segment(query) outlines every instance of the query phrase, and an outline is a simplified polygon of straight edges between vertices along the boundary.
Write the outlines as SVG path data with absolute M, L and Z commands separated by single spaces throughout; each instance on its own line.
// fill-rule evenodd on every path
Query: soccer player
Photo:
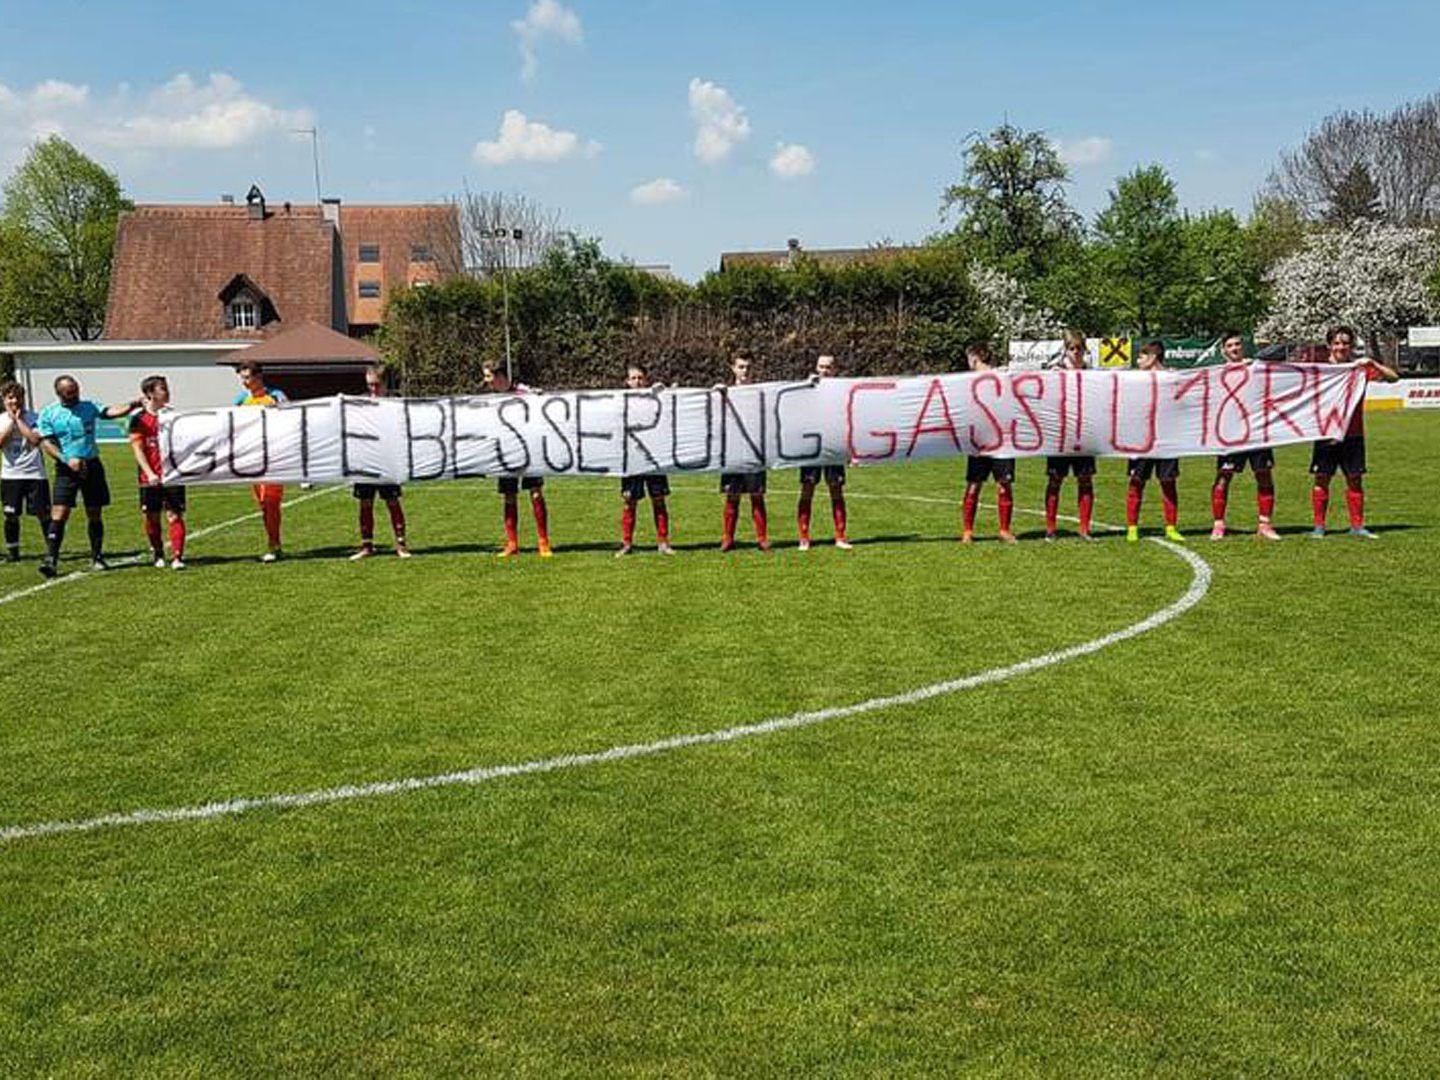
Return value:
M 632 554 L 638 502 L 648 494 L 651 502 L 657 540 L 657 551 L 666 556 L 674 555 L 675 551 L 669 540 L 669 519 L 667 503 L 669 492 L 668 478 L 663 472 L 627 476 L 621 478 L 622 512 L 622 545 L 616 553 L 617 558 Z M 631 390 L 644 390 L 651 387 L 647 370 L 637 362 L 627 366 L 626 387 Z
M 1092 540 L 1091 529 L 1094 504 L 1093 478 L 1096 470 L 1096 458 L 1092 455 L 1047 455 L 1047 484 L 1045 496 L 1045 513 L 1046 541 L 1054 541 L 1057 537 L 1057 525 L 1059 497 L 1064 478 L 1073 472 L 1077 482 L 1079 527 L 1078 534 L 1081 540 Z M 1063 333 L 1064 354 L 1061 367 L 1066 370 L 1082 370 L 1087 368 L 1085 334 L 1071 328 Z
M 1178 494 L 1179 458 L 1131 458 L 1128 464 L 1129 479 L 1126 504 L 1127 542 L 1139 542 L 1139 517 L 1145 485 L 1153 473 L 1157 479 L 1162 493 L 1164 532 L 1166 539 L 1181 543 L 1185 539 L 1178 529 Z M 1142 345 L 1138 359 L 1138 368 L 1143 371 L 1165 371 L 1163 342 L 1156 340 Z
M 282 556 L 281 539 L 281 523 L 284 486 L 279 484 L 261 483 L 252 486 L 252 492 L 260 510 L 267 541 L 267 550 L 259 557 L 262 563 L 274 563 Z M 243 388 L 234 400 L 235 406 L 274 407 L 288 402 L 285 392 L 265 385 L 262 366 L 255 362 L 242 362 L 236 370 Z
M 406 520 L 402 502 L 401 485 L 357 483 L 352 486 L 352 493 L 359 505 L 358 511 L 361 547 L 349 558 L 353 561 L 365 560 L 375 554 L 374 534 L 375 528 L 375 501 L 377 496 L 386 504 L 395 540 L 395 554 L 401 558 L 411 558 L 406 538 Z M 367 394 L 374 399 L 387 396 L 383 375 L 378 368 L 371 366 L 366 369 L 365 375 Z
M 1015 463 L 1013 459 L 992 457 L 985 455 L 971 455 L 967 458 L 966 483 L 963 499 L 961 541 L 966 544 L 973 543 L 975 522 L 981 491 L 985 481 L 993 476 L 998 490 L 999 539 L 1007 544 L 1017 542 L 1012 530 L 1014 501 L 1013 490 Z M 978 372 L 991 371 L 996 368 L 988 341 L 978 341 L 967 347 L 966 353 L 969 370 Z
M 721 552 L 728 552 L 734 549 L 741 497 L 747 493 L 750 498 L 752 520 L 759 549 L 767 552 L 772 548 L 768 536 L 768 522 L 765 501 L 766 471 L 762 469 L 757 471 L 721 473 L 720 488 L 725 497 Z M 731 361 L 732 385 L 741 386 L 751 383 L 751 360 L 747 354 L 737 354 Z M 718 388 L 724 393 L 724 386 Z
M 1273 479 L 1274 453 L 1270 447 L 1218 456 L 1216 476 L 1211 495 L 1213 524 L 1210 539 L 1215 542 L 1224 539 L 1227 531 L 1226 516 L 1229 487 L 1235 473 L 1243 472 L 1248 463 L 1255 476 L 1258 519 L 1256 538 L 1279 542 L 1281 537 L 1274 527 L 1272 521 L 1275 503 L 1275 492 Z M 1225 364 L 1249 364 L 1254 362 L 1244 356 L 1244 336 L 1237 330 L 1226 330 L 1222 336 L 1222 351 Z
M 25 388 L 16 382 L 7 382 L 0 390 L 0 398 L 5 409 L 0 414 L 0 500 L 3 504 L 4 534 L 7 561 L 20 561 L 21 514 L 28 513 L 35 517 L 43 539 L 47 535 L 51 509 L 50 489 L 44 466 L 41 437 L 35 429 L 38 422 L 36 414 L 26 408 Z
M 551 557 L 552 551 L 548 529 L 548 512 L 543 492 L 544 476 L 498 477 L 497 489 L 503 500 L 504 527 L 506 539 L 505 546 L 498 554 L 498 558 L 512 558 L 519 554 L 517 497 L 521 487 L 529 493 L 536 528 L 538 554 L 543 558 Z M 536 392 L 523 384 L 513 383 L 506 372 L 494 364 L 486 362 L 482 366 L 485 387 L 492 392 L 502 394 L 526 394 Z
M 169 408 L 170 397 L 167 379 L 163 376 L 153 375 L 144 379 L 140 386 L 144 406 L 132 415 L 129 424 L 129 441 L 138 466 L 139 500 L 145 534 L 151 549 L 154 567 L 162 569 L 167 565 L 160 519 L 162 508 L 166 514 L 172 555 L 171 569 L 184 570 L 186 488 L 178 485 L 165 486 L 162 482 L 163 472 L 159 441 L 161 413 Z
M 827 465 L 823 466 L 802 466 L 800 470 L 800 493 L 797 506 L 798 544 L 799 551 L 808 551 L 811 545 L 810 529 L 813 498 L 816 488 L 823 477 L 829 493 L 834 531 L 834 546 L 842 550 L 851 550 L 853 546 L 847 538 L 847 518 L 844 491 L 846 472 L 845 465 Z M 833 376 L 835 372 L 835 361 L 832 355 L 820 355 L 816 361 L 813 376 L 817 380 Z
M 46 406 L 39 414 L 35 430 L 40 434 L 42 450 L 57 463 L 46 555 L 39 565 L 40 574 L 48 578 L 56 575 L 68 517 L 79 499 L 84 500 L 93 571 L 109 569 L 103 555 L 104 528 L 103 509 L 110 503 L 110 492 L 95 436 L 97 420 L 122 418 L 142 404 L 141 400 L 102 406 L 81 398 L 79 383 L 73 376 L 63 375 L 55 380 L 54 387 L 58 400 Z
M 1322 540 L 1325 535 L 1330 483 L 1337 468 L 1345 475 L 1350 536 L 1363 539 L 1378 539 L 1377 535 L 1365 527 L 1363 478 L 1366 472 L 1363 400 L 1353 413 L 1343 439 L 1316 441 L 1313 445 L 1310 471 L 1313 477 L 1312 496 L 1313 527 L 1310 537 Z M 1354 361 L 1355 330 L 1347 325 L 1330 328 L 1326 337 L 1330 364 L 1348 364 Z M 1362 360 L 1367 384 L 1377 379 L 1392 383 L 1400 378 L 1396 371 L 1371 358 Z

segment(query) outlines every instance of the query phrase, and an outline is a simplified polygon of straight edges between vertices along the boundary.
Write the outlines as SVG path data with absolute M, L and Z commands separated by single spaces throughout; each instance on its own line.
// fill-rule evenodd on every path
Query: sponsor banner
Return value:
M 1365 407 L 1367 411 L 1406 408 L 1440 408 L 1440 378 L 1403 379 L 1394 383 L 1372 383 L 1369 389 Z
M 1165 362 L 1168 368 L 1180 369 L 1217 364 L 1223 361 L 1220 338 L 1139 337 L 1087 338 L 1087 363 L 1093 367 L 1133 367 L 1142 346 L 1148 341 L 1160 340 L 1165 348 Z M 1060 339 L 1031 341 L 1010 341 L 1009 346 L 1010 367 L 1020 369 L 1041 369 L 1061 366 L 1064 358 L 1063 343 Z M 1256 344 L 1252 336 L 1244 335 L 1245 356 L 1256 356 Z
M 885 379 L 837 378 L 728 388 L 492 395 L 427 399 L 334 397 L 271 408 L 241 407 L 172 413 L 162 423 L 161 446 L 167 484 L 335 481 L 406 483 L 423 480 L 506 475 L 588 475 L 744 471 L 807 465 L 905 461 L 966 454 L 1018 457 L 1043 455 L 1172 456 L 1224 453 L 1269 445 L 1340 437 L 1365 396 L 1365 370 L 1352 366 L 1254 363 L 1176 371 L 1090 370 L 1001 371 Z

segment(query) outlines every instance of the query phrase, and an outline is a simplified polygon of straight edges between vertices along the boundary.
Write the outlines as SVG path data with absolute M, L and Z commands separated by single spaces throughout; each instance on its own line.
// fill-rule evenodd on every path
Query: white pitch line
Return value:
M 932 698 L 992 684 L 1085 656 L 1158 628 L 1190 610 L 1206 595 L 1212 578 L 1211 567 L 1197 555 L 1165 540 L 1149 539 L 1189 563 L 1193 577 L 1183 597 L 1137 622 L 1092 640 L 1009 665 L 891 695 L 877 697 L 846 705 L 802 712 L 721 730 L 676 736 L 648 743 L 622 745 L 601 751 L 474 768 L 444 774 L 342 786 L 297 793 L 267 795 L 181 807 L 145 809 L 85 818 L 0 827 L 0 844 L 60 834 L 86 832 L 137 825 L 202 820 L 241 814 L 256 810 L 297 808 L 460 785 L 473 786 L 511 777 L 551 772 L 656 755 L 696 746 L 723 743 L 800 728 L 890 708 L 915 704 Z
M 103 571 L 79 570 L 45 580 L 39 584 L 14 591 L 0 596 L 0 606 L 37 594 L 64 584 L 103 575 Z M 187 543 L 233 526 L 262 517 L 259 511 L 253 512 L 188 533 Z M 287 508 L 344 488 L 333 485 L 282 503 L 282 507 Z M 150 555 L 135 555 L 109 562 L 112 569 L 141 564 L 150 561 Z

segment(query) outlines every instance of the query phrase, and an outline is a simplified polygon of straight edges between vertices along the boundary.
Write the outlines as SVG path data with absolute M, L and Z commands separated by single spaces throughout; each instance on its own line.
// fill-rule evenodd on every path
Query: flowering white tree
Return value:
M 1425 282 L 1440 262 L 1440 236 L 1432 229 L 1399 227 L 1360 219 L 1345 229 L 1319 231 L 1310 236 L 1301 250 L 1277 262 L 1268 277 L 1273 289 L 1270 312 L 1257 331 L 1260 337 L 1270 340 L 1321 340 L 1327 329 L 1338 324 L 1352 325 L 1373 344 L 1380 338 L 1396 338 L 1408 325 L 1433 319 L 1440 311 Z
M 1058 337 L 1064 328 L 1053 313 L 1042 306 L 1032 304 L 1024 285 L 1015 278 L 999 270 L 977 263 L 972 263 L 968 274 L 970 283 L 975 290 L 983 309 L 994 318 L 1004 338 L 1011 340 L 1048 339 Z

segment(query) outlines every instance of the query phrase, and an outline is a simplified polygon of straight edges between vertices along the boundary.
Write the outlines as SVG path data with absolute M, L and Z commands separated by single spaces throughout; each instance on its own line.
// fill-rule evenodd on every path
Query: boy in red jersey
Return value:
M 359 529 L 361 537 L 361 547 L 349 558 L 353 561 L 365 560 L 375 554 L 374 534 L 375 528 L 374 504 L 377 496 L 386 504 L 395 540 L 395 554 L 401 558 L 411 558 L 406 539 L 406 522 L 402 501 L 401 485 L 357 483 L 352 486 L 352 493 L 358 502 Z M 367 367 L 365 374 L 367 394 L 373 398 L 385 397 L 386 391 L 383 376 L 377 367 Z
M 657 540 L 657 551 L 666 556 L 674 555 L 675 551 L 669 540 L 669 519 L 667 503 L 669 492 L 668 477 L 662 473 L 628 475 L 621 478 L 622 510 L 622 544 L 615 556 L 622 557 L 632 553 L 638 502 L 648 494 L 651 500 Z M 644 390 L 651 387 L 648 372 L 639 363 L 631 363 L 627 368 L 625 387 L 630 390 Z
M 262 563 L 275 563 L 281 556 L 281 509 L 285 490 L 283 485 L 268 483 L 252 484 L 252 492 L 260 510 L 267 540 L 267 551 L 259 558 Z M 233 402 L 237 406 L 272 407 L 287 403 L 288 399 L 284 392 L 267 386 L 263 377 L 263 368 L 259 363 L 246 361 L 239 364 L 237 373 L 243 388 Z
M 1093 477 L 1096 471 L 1096 458 L 1092 455 L 1049 455 L 1046 462 L 1048 480 L 1045 495 L 1045 513 L 1046 541 L 1054 541 L 1057 537 L 1057 527 L 1059 496 L 1065 475 L 1073 472 L 1077 482 L 1078 497 L 1079 537 L 1087 541 L 1092 540 L 1091 531 L 1094 503 Z M 1073 329 L 1065 331 L 1063 336 L 1064 354 L 1061 367 L 1066 370 L 1082 370 L 1086 368 L 1086 339 L 1083 333 Z
M 816 488 L 823 477 L 829 493 L 834 529 L 834 546 L 842 550 L 851 550 L 853 546 L 847 539 L 847 516 L 844 490 L 846 471 L 844 464 L 820 466 L 802 466 L 800 470 L 800 494 L 797 506 L 798 545 L 799 551 L 808 551 L 811 545 L 810 529 L 813 498 Z M 834 356 L 822 355 L 817 358 L 812 379 L 817 380 L 833 376 L 835 372 Z
M 1313 445 L 1310 471 L 1313 477 L 1312 496 L 1313 527 L 1311 538 L 1324 539 L 1328 511 L 1330 483 L 1337 468 L 1345 475 L 1350 536 L 1373 540 L 1379 537 L 1365 526 L 1363 478 L 1366 472 L 1364 421 L 1364 405 L 1362 400 L 1352 415 L 1343 440 L 1317 440 Z M 1330 328 L 1326 337 L 1330 363 L 1348 364 L 1354 361 L 1355 330 L 1347 325 Z M 1400 378 L 1397 372 L 1373 359 L 1363 360 L 1366 383 L 1378 379 L 1393 383 Z
M 721 473 L 720 488 L 725 497 L 721 551 L 728 552 L 734 548 L 736 528 L 738 523 L 741 495 L 749 494 L 752 517 L 758 549 L 768 552 L 772 548 L 768 536 L 768 522 L 765 502 L 766 472 L 762 469 L 757 471 Z M 732 385 L 741 386 L 751 383 L 751 361 L 747 354 L 737 354 L 731 361 Z M 726 388 L 717 386 L 722 392 Z
M 499 559 L 516 557 L 520 551 L 518 536 L 518 493 L 522 488 L 529 492 L 536 527 L 538 555 L 543 558 L 551 558 L 552 552 L 548 529 L 548 511 L 543 492 L 544 476 L 503 476 L 497 479 L 497 490 L 503 498 L 505 545 L 498 554 Z M 491 362 L 481 365 L 486 388 L 493 393 L 522 395 L 536 392 L 524 384 L 512 383 L 506 372 Z
M 1139 517 L 1145 485 L 1152 473 L 1156 476 L 1162 493 L 1164 536 L 1173 542 L 1183 542 L 1184 538 L 1178 529 L 1178 494 L 1179 458 L 1132 458 L 1128 464 L 1129 479 L 1126 506 L 1127 542 L 1139 542 Z M 1164 371 L 1164 344 L 1156 339 L 1142 346 L 1138 359 L 1138 367 L 1143 371 Z
M 169 565 L 174 570 L 184 570 L 186 490 L 184 486 L 162 484 L 163 469 L 159 443 L 161 413 L 171 407 L 168 383 L 164 376 L 152 375 L 141 381 L 142 408 L 131 416 L 129 423 L 129 441 L 138 466 L 139 498 L 144 531 L 151 550 L 154 566 L 163 570 L 166 563 L 160 515 L 163 509 L 167 519 L 172 559 Z
M 973 543 L 975 519 L 984 482 L 993 476 L 998 492 L 999 539 L 1007 544 L 1017 542 L 1012 530 L 1014 501 L 1013 486 L 1015 471 L 1015 459 L 990 457 L 986 455 L 969 455 L 966 466 L 966 485 L 963 498 L 961 542 L 967 544 Z M 977 372 L 992 371 L 996 368 L 988 341 L 978 341 L 967 347 L 966 353 L 969 370 Z
M 1234 473 L 1243 472 L 1248 463 L 1255 476 L 1258 520 L 1256 538 L 1275 542 L 1282 539 L 1272 524 L 1275 502 L 1275 491 L 1273 479 L 1274 453 L 1269 447 L 1217 456 L 1217 475 L 1212 490 L 1212 542 L 1224 539 L 1227 530 L 1226 517 L 1229 487 Z M 1244 356 L 1244 338 L 1238 330 L 1226 330 L 1222 336 L 1222 349 L 1225 364 L 1248 364 L 1254 362 Z

